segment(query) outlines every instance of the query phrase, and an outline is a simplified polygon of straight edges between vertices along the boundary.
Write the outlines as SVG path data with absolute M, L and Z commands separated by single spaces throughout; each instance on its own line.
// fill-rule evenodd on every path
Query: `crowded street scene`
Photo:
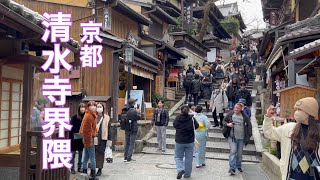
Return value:
M 320 88 L 320 0 L 301 1 L 297 0 L 143 0 L 0 0 L 0 113 L 0 180 L 164 180 L 183 179 L 206 180 L 320 180 L 320 127 L 319 116 Z

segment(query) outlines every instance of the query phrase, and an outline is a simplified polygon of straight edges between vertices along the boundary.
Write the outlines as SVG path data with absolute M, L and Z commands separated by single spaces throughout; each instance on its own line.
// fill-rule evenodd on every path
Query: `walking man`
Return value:
M 224 136 L 228 138 L 228 142 L 230 147 L 229 166 L 230 166 L 229 171 L 230 175 L 235 175 L 236 170 L 237 168 L 239 172 L 243 172 L 242 167 L 242 157 L 243 147 L 248 144 L 249 140 L 252 135 L 252 126 L 249 118 L 245 114 L 242 110 L 243 108 L 243 104 L 239 103 L 237 103 L 234 108 L 234 111 L 229 113 L 224 119 L 223 123 L 224 129 L 223 127 L 223 132 Z

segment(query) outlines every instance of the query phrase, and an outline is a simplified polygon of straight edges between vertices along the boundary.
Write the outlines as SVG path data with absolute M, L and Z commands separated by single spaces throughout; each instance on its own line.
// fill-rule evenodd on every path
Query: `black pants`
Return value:
M 213 113 L 213 117 L 215 125 L 218 126 L 219 126 L 219 124 L 217 116 L 216 109 L 215 109 Z M 224 117 L 224 113 L 219 113 L 220 122 L 220 126 L 222 126 L 222 124 Z
M 186 96 L 185 103 L 190 102 L 191 102 L 191 99 L 193 98 L 188 99 L 189 97 L 190 94 L 191 96 L 190 90 L 187 90 L 186 88 Z
M 197 106 L 198 104 L 199 97 L 197 92 L 196 94 L 193 94 L 194 101 L 194 105 Z

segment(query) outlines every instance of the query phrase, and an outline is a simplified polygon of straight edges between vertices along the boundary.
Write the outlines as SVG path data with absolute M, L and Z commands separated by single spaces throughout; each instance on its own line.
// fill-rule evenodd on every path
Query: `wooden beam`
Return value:
M 24 38 L 34 38 L 38 37 L 38 35 L 29 29 L 22 25 L 8 18 L 0 18 L 0 22 L 13 29 L 21 33 L 22 33 Z M 0 16 L 4 16 L 5 15 L 0 15 Z
M 31 109 L 30 105 L 31 107 L 33 103 L 33 68 L 31 64 L 32 63 L 26 63 L 24 67 L 24 72 L 23 93 L 23 105 L 22 112 L 23 116 L 22 116 L 21 137 L 20 150 L 21 154 L 20 163 L 20 171 L 19 176 L 20 174 L 20 180 L 27 180 L 28 175 L 28 171 L 27 163 L 29 160 L 27 159 L 28 155 L 27 148 L 27 132 L 30 128 Z

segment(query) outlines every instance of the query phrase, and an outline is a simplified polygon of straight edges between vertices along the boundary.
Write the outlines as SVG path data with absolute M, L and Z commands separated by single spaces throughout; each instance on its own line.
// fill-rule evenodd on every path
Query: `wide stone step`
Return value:
M 209 132 L 209 136 L 208 141 L 217 142 L 227 142 L 227 140 L 223 135 L 222 133 Z M 174 139 L 175 137 L 175 133 L 177 132 L 173 129 L 167 129 L 166 133 L 166 137 L 169 138 Z M 254 141 L 252 140 L 250 140 L 249 144 L 254 144 Z
M 230 151 L 229 143 L 225 142 L 214 142 L 208 141 L 206 147 L 206 151 L 209 152 L 225 153 L 229 153 Z M 257 155 L 256 150 L 254 145 L 250 144 L 248 144 L 248 145 L 244 147 L 243 154 L 246 155 Z M 158 147 L 157 137 L 153 137 L 146 142 L 146 146 L 149 147 Z M 175 140 L 170 138 L 166 139 L 166 145 L 167 149 L 174 149 L 175 147 Z
M 230 159 L 229 158 L 229 153 L 224 153 L 210 152 L 206 152 L 206 158 L 209 159 L 226 160 Z M 260 163 L 261 161 L 261 160 L 258 156 L 250 155 L 243 155 L 242 158 L 243 158 L 243 162 L 249 162 Z M 159 152 L 157 152 L 157 148 L 155 147 L 145 147 L 142 152 L 142 153 L 149 154 L 159 154 Z M 165 153 L 163 153 L 161 154 L 173 156 L 174 154 L 174 149 L 167 149 Z

